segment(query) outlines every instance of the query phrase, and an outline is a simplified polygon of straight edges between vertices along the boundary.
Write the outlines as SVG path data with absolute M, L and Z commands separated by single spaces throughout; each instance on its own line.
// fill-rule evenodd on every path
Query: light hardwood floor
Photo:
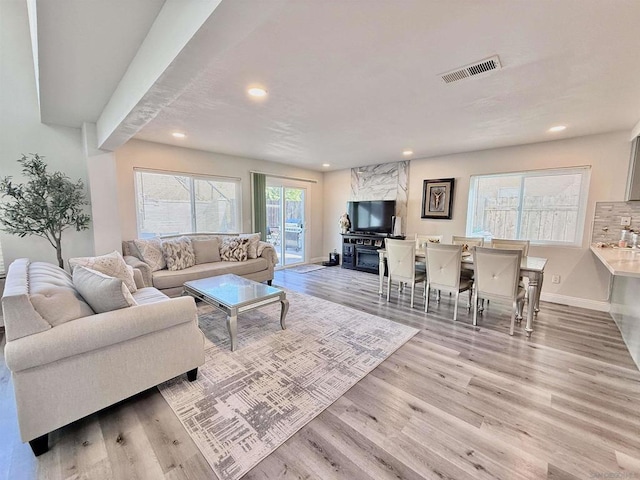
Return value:
M 323 298 L 419 328 L 421 332 L 245 476 L 249 479 L 296 478 L 341 479 L 537 479 L 640 478 L 640 373 L 629 356 L 617 328 L 608 314 L 543 302 L 532 339 L 528 340 L 519 330 L 513 338 L 508 335 L 509 317 L 507 306 L 492 301 L 478 328 L 472 327 L 465 309 L 461 308 L 457 323 L 452 322 L 453 304 L 445 294 L 439 305 L 432 301 L 429 314 L 425 316 L 420 295 L 413 310 L 409 309 L 409 294 L 393 292 L 390 305 L 377 295 L 377 276 L 333 267 L 305 274 L 284 271 L 276 272 L 275 284 Z M 37 460 L 19 440 L 11 382 L 5 364 L 0 363 L 0 480 L 30 478 L 57 479 L 204 479 L 216 477 L 158 391 L 154 388 L 51 434 L 52 449 Z

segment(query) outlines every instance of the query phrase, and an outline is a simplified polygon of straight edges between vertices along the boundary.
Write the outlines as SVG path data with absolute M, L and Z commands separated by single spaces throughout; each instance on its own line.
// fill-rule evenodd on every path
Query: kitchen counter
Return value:
M 640 298 L 638 294 L 640 290 L 640 249 L 620 248 L 604 248 L 591 246 L 591 250 L 614 277 L 611 285 L 610 298 L 611 308 L 610 313 L 617 325 L 632 357 L 636 364 L 640 369 Z
M 640 278 L 640 249 L 608 247 L 604 248 L 593 245 L 589 248 L 609 271 L 613 276 L 622 276 Z

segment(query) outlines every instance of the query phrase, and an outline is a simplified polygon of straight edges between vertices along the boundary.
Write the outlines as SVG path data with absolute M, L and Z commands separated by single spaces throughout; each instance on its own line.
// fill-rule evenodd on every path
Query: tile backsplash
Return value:
M 631 202 L 597 202 L 596 204 L 591 241 L 593 243 L 599 242 L 616 243 L 620 240 L 622 228 L 630 228 L 636 231 L 640 232 L 640 201 L 633 201 Z M 631 227 L 624 227 L 620 226 L 621 218 L 626 216 L 631 217 Z

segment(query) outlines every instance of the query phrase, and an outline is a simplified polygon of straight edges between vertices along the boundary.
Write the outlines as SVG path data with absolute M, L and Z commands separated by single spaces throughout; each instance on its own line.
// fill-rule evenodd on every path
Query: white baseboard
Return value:
M 322 257 L 314 257 L 308 262 L 311 263 L 320 263 L 324 261 L 328 261 L 328 258 Z
M 569 296 L 543 292 L 541 295 L 541 300 L 553 303 L 572 306 L 605 312 L 610 312 L 611 306 L 609 302 L 592 300 Z

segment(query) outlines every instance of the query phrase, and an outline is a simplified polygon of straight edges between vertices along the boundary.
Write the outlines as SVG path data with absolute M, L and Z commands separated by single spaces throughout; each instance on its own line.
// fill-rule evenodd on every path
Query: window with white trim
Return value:
M 578 246 L 582 243 L 590 176 L 590 166 L 571 168 L 470 176 L 470 185 L 466 232 L 467 236 L 530 240 L 531 244 Z
M 237 233 L 241 231 L 241 190 L 240 179 L 234 178 L 209 176 L 141 170 L 135 170 L 137 221 L 138 238 L 145 238 L 162 235 L 196 232 Z

